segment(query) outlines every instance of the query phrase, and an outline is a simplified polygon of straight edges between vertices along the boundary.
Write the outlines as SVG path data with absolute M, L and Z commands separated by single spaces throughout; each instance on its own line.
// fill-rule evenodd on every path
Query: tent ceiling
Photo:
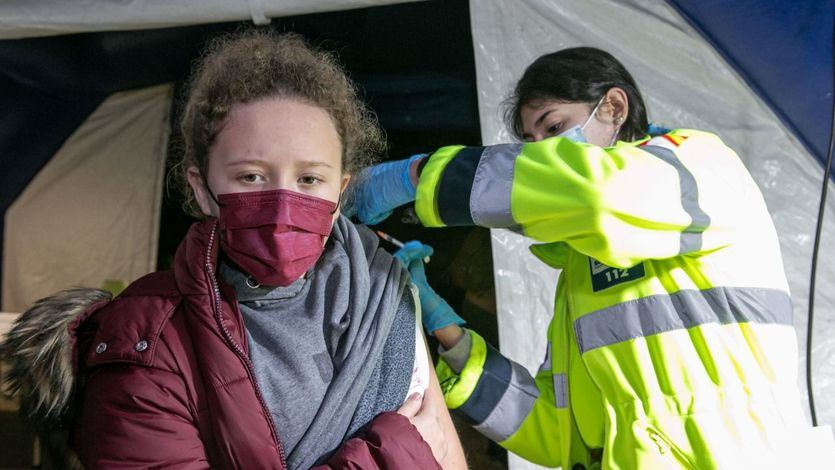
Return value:
M 0 3 L 0 39 L 10 39 L 86 32 L 149 29 L 244 20 L 250 19 L 257 24 L 267 24 L 270 18 L 410 2 L 419 0 L 130 0 L 117 2 L 110 0 L 12 0 Z

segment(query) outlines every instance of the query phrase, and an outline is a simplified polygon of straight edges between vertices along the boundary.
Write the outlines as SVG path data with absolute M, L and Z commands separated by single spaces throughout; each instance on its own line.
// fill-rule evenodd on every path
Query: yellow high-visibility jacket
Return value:
M 737 155 L 714 134 L 682 129 L 660 136 L 603 148 L 558 137 L 533 143 L 472 147 L 445 147 L 434 153 L 423 168 L 417 190 L 416 211 L 425 226 L 475 225 L 512 228 L 543 243 L 532 247 L 533 253 L 546 263 L 561 270 L 545 361 L 535 378 L 473 334 L 469 360 L 458 375 L 442 360 L 437 368 L 448 406 L 469 418 L 479 430 L 509 450 L 535 463 L 565 468 L 644 469 L 667 468 L 706 469 L 801 468 L 806 462 L 818 462 L 833 449 L 831 430 L 811 428 L 805 420 L 797 387 L 797 344 L 789 294 L 776 233 L 760 191 Z

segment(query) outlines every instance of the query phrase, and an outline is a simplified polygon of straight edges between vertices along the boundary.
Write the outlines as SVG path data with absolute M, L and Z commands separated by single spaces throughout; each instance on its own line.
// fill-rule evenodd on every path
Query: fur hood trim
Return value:
M 63 419 L 71 403 L 75 385 L 73 350 L 75 341 L 69 329 L 84 313 L 111 300 L 111 293 L 102 290 L 86 288 L 76 288 L 63 291 L 38 301 L 18 318 L 0 348 L 0 353 L 10 367 L 9 372 L 4 379 L 4 387 L 8 396 L 19 399 L 21 413 L 40 431 L 48 431 L 61 427 Z

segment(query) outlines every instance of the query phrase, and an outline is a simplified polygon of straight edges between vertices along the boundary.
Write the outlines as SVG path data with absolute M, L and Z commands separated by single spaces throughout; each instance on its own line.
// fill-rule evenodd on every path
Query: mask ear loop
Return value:
M 603 103 L 605 99 L 605 93 L 604 95 L 598 102 L 587 119 L 581 127 L 581 130 L 584 130 L 585 128 L 591 120 L 595 115 L 599 108 Z
M 340 191 L 336 205 L 336 206 L 333 211 L 330 212 L 331 215 L 335 214 L 340 207 L 341 203 L 341 199 L 344 192 L 345 191 Z
M 218 207 L 220 207 L 220 201 L 218 201 L 216 196 L 215 195 L 215 194 L 209 186 L 207 183 L 206 187 L 206 191 L 210 192 L 209 193 L 209 195 Z
M 615 144 L 619 132 L 624 118 L 622 116 L 618 116 L 614 121 L 616 125 L 615 131 L 607 146 L 610 147 Z M 603 103 L 605 99 L 605 94 L 598 102 L 585 122 L 581 127 L 581 130 L 585 130 L 584 129 L 595 115 L 598 110 Z
M 208 185 L 208 182 L 207 182 L 204 177 L 204 186 L 206 187 L 207 191 L 212 199 L 216 204 L 219 208 L 221 205 L 213 192 Z

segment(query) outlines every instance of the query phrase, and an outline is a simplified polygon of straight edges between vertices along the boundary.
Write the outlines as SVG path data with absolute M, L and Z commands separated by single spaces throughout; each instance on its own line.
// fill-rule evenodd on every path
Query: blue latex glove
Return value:
M 363 171 L 358 180 L 354 193 L 353 212 L 363 224 L 374 225 L 386 219 L 394 209 L 415 200 L 416 188 L 411 181 L 409 173 L 411 164 L 416 160 L 425 156 L 425 154 L 418 154 L 407 159 L 383 163 L 371 167 Z M 353 213 L 345 214 L 350 217 Z
M 417 260 L 422 260 L 425 258 L 431 257 L 434 252 L 433 248 L 418 241 L 411 241 L 404 244 L 398 251 L 393 254 L 394 257 L 398 259 L 403 267 L 408 269 L 412 261 Z
M 466 323 L 461 317 L 457 315 L 450 305 L 433 290 L 429 285 L 426 278 L 423 260 L 424 256 L 431 256 L 433 252 L 432 248 L 417 241 L 410 241 L 393 255 L 409 270 L 413 282 L 418 289 L 422 313 L 423 326 L 430 335 L 434 335 L 434 331 L 453 324 L 461 326 Z

